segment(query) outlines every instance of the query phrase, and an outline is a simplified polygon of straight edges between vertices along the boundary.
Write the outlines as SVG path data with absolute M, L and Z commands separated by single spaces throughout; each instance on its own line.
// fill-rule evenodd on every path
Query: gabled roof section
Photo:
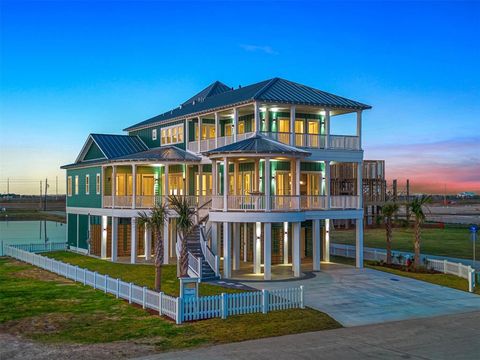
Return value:
M 144 151 L 119 157 L 112 159 L 112 161 L 147 161 L 170 162 L 175 162 L 179 161 L 186 162 L 197 162 L 201 161 L 201 158 L 189 152 L 172 145 L 173 146 L 165 146 Z
M 361 110 L 370 109 L 371 106 L 294 82 L 279 78 L 274 78 L 233 90 L 226 90 L 226 85 L 216 82 L 200 92 L 180 106 L 165 113 L 151 118 L 124 129 L 126 131 L 130 131 L 150 125 L 173 119 L 191 116 L 204 112 L 212 111 L 237 105 L 259 101 L 278 103 L 317 106 L 322 107 Z M 201 101 L 193 101 L 196 99 L 204 99 Z
M 201 102 L 205 100 L 207 98 L 211 96 L 217 95 L 224 92 L 231 91 L 232 91 L 232 89 L 223 83 L 219 81 L 215 81 L 215 82 L 211 84 L 200 92 L 195 95 L 183 103 L 182 102 L 182 106 L 189 105 L 187 104 L 191 104 L 194 102 Z
M 202 153 L 206 156 L 226 154 L 253 154 L 264 155 L 268 154 L 277 155 L 282 155 L 298 157 L 305 157 L 311 155 L 309 152 L 295 147 L 284 144 L 259 134 L 249 138 Z

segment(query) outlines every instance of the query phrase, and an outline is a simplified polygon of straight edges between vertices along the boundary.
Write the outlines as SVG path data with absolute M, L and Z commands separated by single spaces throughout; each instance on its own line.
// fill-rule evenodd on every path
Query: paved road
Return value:
M 304 359 L 432 359 L 440 360 L 445 359 L 478 359 L 480 352 L 480 312 L 474 312 L 423 319 L 419 319 L 349 328 L 300 334 L 236 343 L 193 350 L 155 355 L 141 358 L 145 360 L 168 359 L 174 360 L 191 359 L 254 359 L 258 360 L 269 359 L 279 360 Z
M 480 296 L 473 294 L 371 269 L 357 269 L 348 265 L 322 263 L 322 271 L 315 273 L 315 277 L 309 279 L 284 282 L 250 282 L 244 284 L 260 289 L 272 289 L 303 285 L 305 290 L 305 302 L 307 306 L 325 312 L 347 327 L 410 319 L 414 318 L 444 315 L 472 311 L 480 311 Z

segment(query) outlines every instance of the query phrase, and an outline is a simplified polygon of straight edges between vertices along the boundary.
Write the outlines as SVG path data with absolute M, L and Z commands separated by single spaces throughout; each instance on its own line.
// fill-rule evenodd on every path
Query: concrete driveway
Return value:
M 259 289 L 272 289 L 303 285 L 305 290 L 305 302 L 307 306 L 329 314 L 344 326 L 355 326 L 418 318 L 461 313 L 480 310 L 480 296 L 461 291 L 387 273 L 370 269 L 357 269 L 351 266 L 336 264 L 322 264 L 322 271 L 316 272 L 314 278 L 302 280 L 275 282 L 249 282 L 244 284 Z

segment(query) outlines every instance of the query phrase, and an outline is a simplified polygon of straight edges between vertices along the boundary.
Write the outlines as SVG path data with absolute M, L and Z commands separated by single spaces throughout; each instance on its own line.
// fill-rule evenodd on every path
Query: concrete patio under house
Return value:
M 172 110 L 126 128 L 126 135 L 90 134 L 75 163 L 63 166 L 67 171 L 67 197 L 68 241 L 70 249 L 113 261 L 152 262 L 153 241 L 150 231 L 141 227 L 138 222 L 139 212 L 147 212 L 158 202 L 168 202 L 168 195 L 184 196 L 196 211 L 196 225 L 187 240 L 189 252 L 189 274 L 205 279 L 231 278 L 261 280 L 271 280 L 301 277 L 304 272 L 321 270 L 322 262 L 329 262 L 329 230 L 332 220 L 347 219 L 356 223 L 356 267 L 362 267 L 363 239 L 362 164 L 362 113 L 370 106 L 280 78 L 275 78 L 235 89 L 231 88 L 217 81 Z M 168 222 L 164 225 L 164 263 L 175 263 L 178 255 L 179 239 L 176 229 L 176 214 L 170 210 Z M 336 186 L 335 196 L 331 190 L 331 167 L 342 163 L 354 176 L 347 189 Z M 350 123 L 353 129 L 350 135 L 333 134 L 331 130 L 335 121 Z

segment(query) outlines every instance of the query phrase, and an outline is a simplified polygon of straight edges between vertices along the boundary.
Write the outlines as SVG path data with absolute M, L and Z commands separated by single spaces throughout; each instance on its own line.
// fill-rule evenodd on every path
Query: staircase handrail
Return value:
M 208 238 L 205 233 L 205 225 L 202 224 L 200 227 L 200 240 L 201 248 L 204 258 L 215 273 L 216 276 L 219 276 L 220 274 L 219 268 L 220 260 L 219 256 L 214 254 L 213 253 L 208 245 L 207 240 Z
M 192 271 L 195 276 L 201 279 L 202 277 L 202 263 L 201 259 L 196 257 L 189 250 L 188 252 L 188 270 Z

